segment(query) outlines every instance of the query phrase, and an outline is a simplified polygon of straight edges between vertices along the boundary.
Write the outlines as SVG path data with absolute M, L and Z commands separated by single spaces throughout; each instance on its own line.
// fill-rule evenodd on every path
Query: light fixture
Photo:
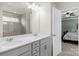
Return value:
M 27 7 L 30 8 L 32 8 L 32 6 Z
M 40 9 L 40 7 L 37 8 Z
M 38 8 L 40 7 L 36 5 L 35 7 Z
M 32 7 L 35 7 L 36 6 L 34 2 L 32 5 Z
M 29 8 L 33 10 L 39 10 L 41 8 L 39 6 L 34 3 L 27 8 Z

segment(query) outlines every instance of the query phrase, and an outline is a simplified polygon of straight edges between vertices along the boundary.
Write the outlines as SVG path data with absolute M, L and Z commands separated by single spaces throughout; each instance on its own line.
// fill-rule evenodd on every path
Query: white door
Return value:
M 52 34 L 53 46 L 53 54 L 54 56 L 58 55 L 61 51 L 61 13 L 58 9 L 54 8 L 52 8 Z

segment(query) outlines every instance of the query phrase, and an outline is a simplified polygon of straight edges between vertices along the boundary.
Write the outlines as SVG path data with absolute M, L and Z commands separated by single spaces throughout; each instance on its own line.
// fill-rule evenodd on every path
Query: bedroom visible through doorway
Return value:
M 58 55 L 61 56 L 77 56 L 78 54 L 78 16 L 77 16 L 72 12 L 73 13 L 67 12 L 66 13 L 62 15 L 62 52 Z M 73 14 L 75 15 L 72 15 Z

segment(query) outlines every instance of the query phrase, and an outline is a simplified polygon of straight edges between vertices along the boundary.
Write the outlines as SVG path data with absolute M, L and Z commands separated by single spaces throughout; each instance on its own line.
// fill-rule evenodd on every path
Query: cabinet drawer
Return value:
M 50 38 L 49 37 L 42 39 L 40 42 L 40 44 L 42 44 L 49 41 Z
M 31 45 L 27 45 L 25 46 L 13 49 L 2 54 L 0 55 L 3 56 L 17 56 L 21 54 L 30 50 L 31 50 Z
M 36 48 L 32 50 L 32 54 L 34 54 L 38 52 L 39 52 L 39 47 L 36 47 Z
M 32 55 L 34 56 L 39 56 L 39 52 L 38 52 L 34 54 Z
M 39 41 L 34 42 L 32 44 L 32 48 L 35 48 L 39 46 Z
M 19 56 L 31 56 L 31 51 L 27 52 L 26 52 Z

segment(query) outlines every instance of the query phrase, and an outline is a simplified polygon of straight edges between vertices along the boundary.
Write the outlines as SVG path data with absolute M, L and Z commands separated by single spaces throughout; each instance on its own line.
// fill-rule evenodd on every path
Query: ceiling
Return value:
M 28 8 L 29 4 L 30 6 L 32 2 L 28 3 L 30 2 L 0 2 L 0 6 L 2 6 L 2 8 L 4 11 L 11 12 L 19 14 L 23 14 L 31 11 L 32 10 Z M 56 2 L 54 3 L 56 8 L 57 8 L 63 12 L 69 11 L 73 11 L 75 14 L 79 15 L 79 2 Z M 46 2 L 36 2 L 35 4 L 40 6 L 44 6 Z M 34 2 L 33 1 L 33 3 L 34 3 Z M 53 4 L 53 3 L 52 2 L 52 4 Z
M 64 12 L 71 11 L 75 13 L 77 15 L 79 15 L 79 2 L 55 2 L 55 7 L 60 10 L 64 13 Z

